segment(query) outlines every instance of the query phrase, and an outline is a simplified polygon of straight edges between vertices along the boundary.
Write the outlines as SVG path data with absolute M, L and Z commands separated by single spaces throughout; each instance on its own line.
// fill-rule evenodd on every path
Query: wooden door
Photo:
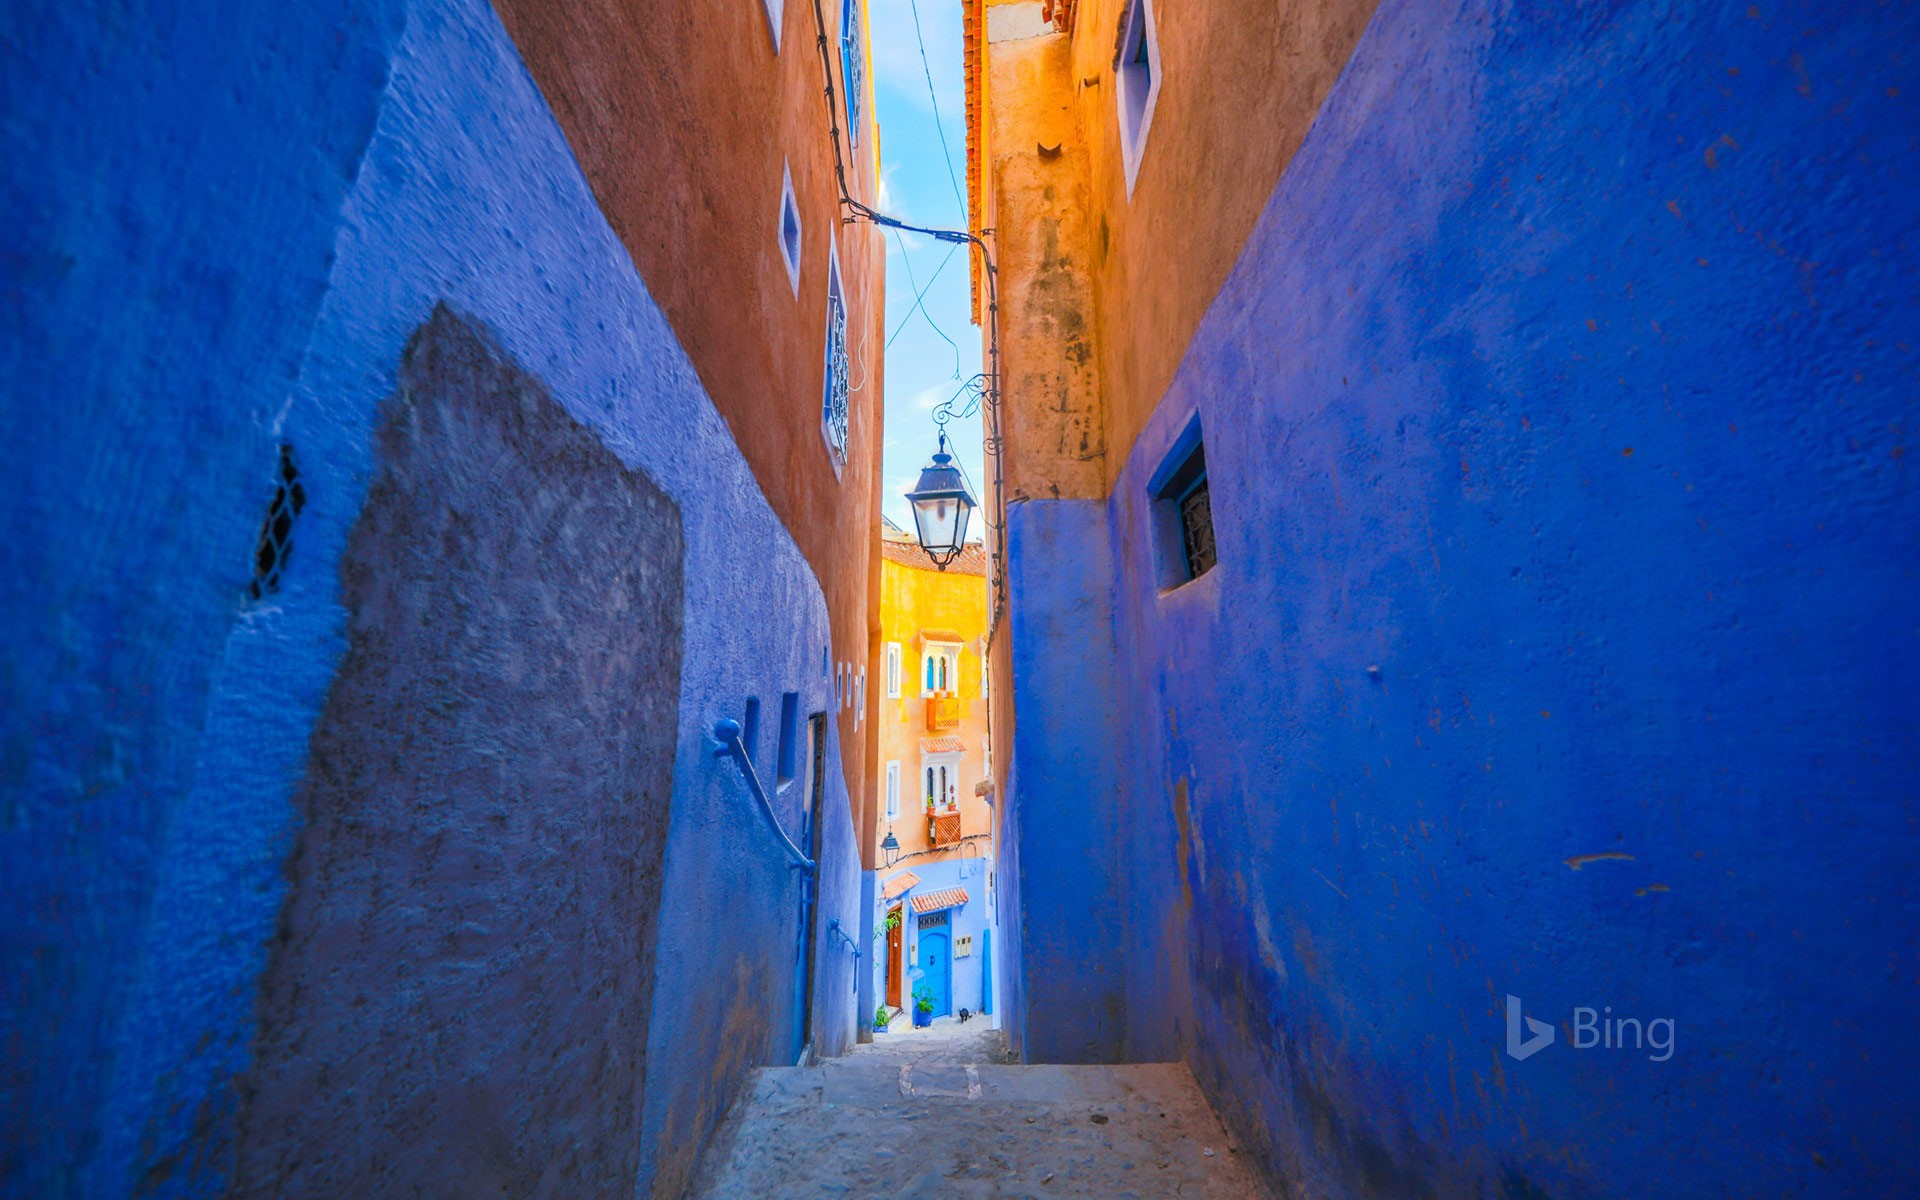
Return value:
M 904 917 L 902 907 L 896 906 L 889 911 L 889 918 L 892 924 L 887 933 L 886 942 L 886 952 L 885 1001 L 888 1006 L 895 1008 L 901 1007 L 901 966 L 903 955 L 903 931 Z

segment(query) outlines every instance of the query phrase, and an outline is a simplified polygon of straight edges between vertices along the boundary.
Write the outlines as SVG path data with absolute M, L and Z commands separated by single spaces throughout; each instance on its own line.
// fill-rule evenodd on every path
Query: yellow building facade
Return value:
M 985 551 L 972 544 L 944 571 L 936 569 L 912 537 L 887 523 L 881 533 L 880 627 L 881 637 L 877 708 L 879 818 L 871 847 L 879 872 L 879 919 L 889 931 L 876 988 L 887 1007 L 907 1004 L 931 962 L 915 948 L 915 934 L 948 907 L 955 960 L 934 985 L 944 1012 L 963 1005 L 984 1006 L 986 980 L 974 981 L 984 963 L 962 959 L 970 933 L 991 922 L 988 867 L 993 855 L 994 814 L 987 792 L 992 766 L 988 713 L 991 682 L 984 657 L 989 610 Z M 898 847 L 885 846 L 890 834 Z
M 878 848 L 889 831 L 897 838 L 899 862 L 958 854 L 964 843 L 991 837 L 991 809 L 975 788 L 989 776 L 987 701 L 989 681 L 982 652 L 989 614 L 984 550 L 971 544 L 945 571 L 936 570 L 910 534 L 883 527 L 880 614 L 882 640 L 879 719 L 881 817 L 876 835 L 876 863 L 886 863 Z

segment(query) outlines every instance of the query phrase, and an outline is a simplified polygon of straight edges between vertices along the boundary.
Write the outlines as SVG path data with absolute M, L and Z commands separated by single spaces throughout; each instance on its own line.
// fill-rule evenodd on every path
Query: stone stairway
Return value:
M 859 1200 L 1049 1200 L 1053 1198 L 1238 1200 L 1263 1194 L 1183 1064 L 1024 1066 L 1007 1064 L 1003 1038 L 979 1019 L 964 1025 L 946 1018 L 928 1030 L 906 1031 L 904 1017 L 872 1044 L 810 1068 L 764 1068 L 718 1130 L 690 1194 L 708 1200 L 808 1200 L 817 1196 Z

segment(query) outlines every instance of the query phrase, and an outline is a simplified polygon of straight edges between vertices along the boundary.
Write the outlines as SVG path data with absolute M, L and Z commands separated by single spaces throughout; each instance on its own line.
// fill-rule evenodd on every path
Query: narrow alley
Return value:
M 923 1030 L 884 1035 L 844 1056 L 807 1067 L 764 1068 L 718 1133 L 693 1194 L 705 1200 L 784 1196 L 886 1197 L 890 1200 L 1148 1199 L 1235 1200 L 1259 1195 L 1247 1165 L 1181 1063 L 1016 1066 L 1002 1034 L 978 1020 L 969 1025 L 948 1017 Z M 881 1128 L 898 1130 L 898 1138 L 874 1139 Z
M 1920 6 L 1913 0 L 10 0 L 0 12 L 0 1196 L 0 1200 L 1201 1200 L 1908 1200 L 1920 1189 L 1920 454 Z

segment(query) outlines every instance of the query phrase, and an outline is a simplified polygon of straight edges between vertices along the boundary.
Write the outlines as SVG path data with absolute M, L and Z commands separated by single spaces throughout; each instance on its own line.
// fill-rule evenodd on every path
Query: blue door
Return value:
M 933 1016 L 939 1016 L 951 1013 L 950 924 L 944 922 L 938 926 L 920 931 L 919 956 L 923 974 L 921 982 L 933 995 Z

